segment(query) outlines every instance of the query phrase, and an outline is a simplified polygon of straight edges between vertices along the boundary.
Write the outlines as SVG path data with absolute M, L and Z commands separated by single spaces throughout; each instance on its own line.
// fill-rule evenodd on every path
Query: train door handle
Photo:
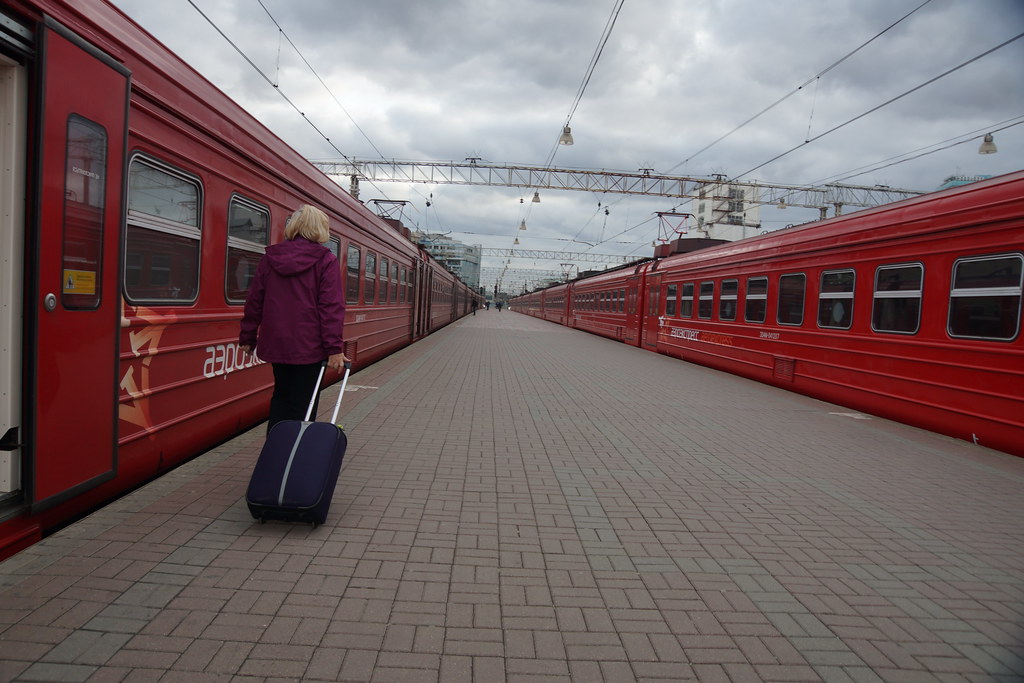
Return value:
M 57 299 L 54 293 L 49 293 L 44 296 L 43 305 L 47 312 L 52 312 L 56 307 Z

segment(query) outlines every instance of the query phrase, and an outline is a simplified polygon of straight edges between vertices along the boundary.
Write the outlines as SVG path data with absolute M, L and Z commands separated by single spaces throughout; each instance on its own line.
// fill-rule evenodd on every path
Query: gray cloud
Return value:
M 556 148 L 555 166 L 632 171 L 643 167 L 701 177 L 714 173 L 736 175 L 831 129 L 1024 31 L 1024 4 L 1017 0 L 932 0 L 910 18 L 755 121 L 704 152 L 696 152 L 821 71 L 919 5 L 922 0 L 722 0 L 700 3 L 628 0 L 571 123 L 576 145 Z M 343 112 L 280 34 L 257 0 L 194 0 L 219 26 L 347 156 L 374 157 L 378 154 L 348 118 L 346 110 L 385 158 L 443 160 L 477 156 L 495 162 L 542 165 L 553 148 L 614 3 L 588 0 L 466 0 L 343 2 L 336 0 L 262 0 L 343 106 Z M 763 167 L 744 179 L 793 184 L 818 181 L 1024 115 L 1024 40 L 1019 41 Z M 514 236 L 527 248 L 553 249 L 580 234 L 595 239 L 626 233 L 597 251 L 646 254 L 658 228 L 652 214 L 680 205 L 673 200 L 543 191 L 540 205 L 519 204 L 523 190 L 384 184 L 379 192 L 412 202 L 405 221 L 488 246 L 510 246 Z M 113 0 L 119 6 L 303 154 L 315 159 L 338 155 L 185 1 Z M 995 134 L 1000 153 L 979 157 L 975 141 L 847 181 L 931 191 L 949 174 L 997 174 L 1019 169 L 1024 156 L 1023 124 Z M 767 229 L 816 217 L 816 212 L 765 210 L 761 215 Z M 523 234 L 514 228 L 527 216 L 531 228 Z

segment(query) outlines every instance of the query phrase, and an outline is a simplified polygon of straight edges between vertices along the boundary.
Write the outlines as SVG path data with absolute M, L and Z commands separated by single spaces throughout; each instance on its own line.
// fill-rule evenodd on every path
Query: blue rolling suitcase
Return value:
M 269 519 L 309 522 L 315 527 L 325 522 L 347 445 L 347 438 L 343 430 L 335 424 L 351 368 L 351 363 L 346 363 L 340 391 L 330 423 L 310 421 L 311 413 L 325 371 L 322 366 L 304 421 L 291 420 L 279 422 L 272 427 L 254 468 L 247 491 L 246 500 L 251 514 L 262 523 Z

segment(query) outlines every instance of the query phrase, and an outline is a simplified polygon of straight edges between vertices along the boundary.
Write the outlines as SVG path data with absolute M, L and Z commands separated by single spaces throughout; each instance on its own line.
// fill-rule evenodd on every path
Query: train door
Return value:
M 662 276 L 659 272 L 649 276 L 646 283 L 645 308 L 641 313 L 643 317 L 642 330 L 642 347 L 653 349 L 657 347 L 657 339 L 661 321 L 661 284 Z
M 416 274 L 414 290 L 415 302 L 414 314 L 415 326 L 415 339 L 421 338 L 427 334 L 430 329 L 432 273 L 427 264 L 422 260 L 417 260 L 415 270 Z
M 640 326 L 642 318 L 642 312 L 640 309 L 640 278 L 637 274 L 628 278 L 626 288 L 626 323 L 623 341 L 631 345 L 638 346 L 640 335 Z
M 118 277 L 129 75 L 123 67 L 59 25 L 48 22 L 40 34 L 40 116 L 36 151 L 38 184 L 33 194 L 35 201 L 34 241 L 25 247 L 34 270 L 26 281 L 30 288 L 26 316 L 31 326 L 27 341 L 30 402 L 26 443 L 30 449 L 30 501 L 34 510 L 46 507 L 113 477 L 116 469 L 117 377 L 120 302 Z

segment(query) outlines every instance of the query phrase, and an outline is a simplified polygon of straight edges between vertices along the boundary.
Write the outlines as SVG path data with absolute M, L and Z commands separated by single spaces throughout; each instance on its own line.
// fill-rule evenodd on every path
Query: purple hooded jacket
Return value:
M 254 346 L 259 358 L 270 363 L 303 364 L 316 363 L 343 351 L 342 338 L 345 306 L 338 259 L 331 251 L 301 236 L 268 247 L 259 263 L 246 300 L 238 344 Z

